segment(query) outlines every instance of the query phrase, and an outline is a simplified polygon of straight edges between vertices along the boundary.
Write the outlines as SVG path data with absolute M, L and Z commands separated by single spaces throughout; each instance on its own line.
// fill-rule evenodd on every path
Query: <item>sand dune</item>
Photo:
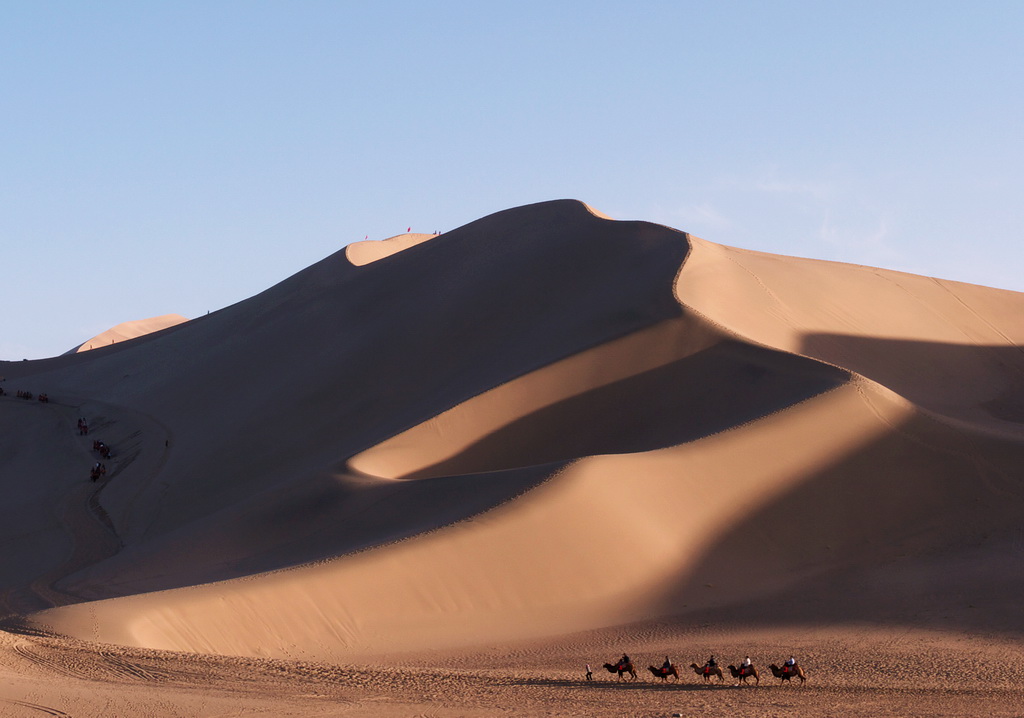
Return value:
M 345 251 L 346 257 L 353 265 L 362 266 L 375 262 L 433 238 L 437 235 L 417 233 L 409 233 L 388 238 L 384 240 L 370 240 L 352 243 L 346 246 Z
M 557 201 L 500 212 L 442 235 L 409 235 L 351 246 L 256 296 L 197 320 L 95 352 L 2 366 L 6 387 L 49 392 L 49 405 L 0 397 L 0 425 L 12 440 L 0 463 L 6 488 L 5 543 L 18 556 L 2 570 L 5 609 L 21 625 L 141 649 L 338 662 L 420 651 L 456 651 L 647 621 L 734 615 L 762 629 L 803 616 L 821 626 L 906 623 L 1017 632 L 1018 542 L 1024 492 L 1024 295 L 867 267 L 775 256 L 721 246 L 656 224 L 612 221 L 579 202 Z M 87 481 L 93 436 L 115 447 L 104 482 Z M 985 600 L 984 620 L 961 610 L 965 602 Z M 90 419 L 90 436 L 75 434 L 79 415 Z
M 867 376 L 929 410 L 1019 434 L 1024 383 L 1021 360 L 1024 356 L 1024 324 L 1019 293 L 866 267 L 775 256 L 717 245 L 691 237 L 691 255 L 676 287 L 681 301 L 695 307 L 703 316 L 755 342 L 821 359 Z
M 81 352 L 107 346 L 165 329 L 187 321 L 187 318 L 177 314 L 167 314 L 146 319 L 123 322 L 87 340 L 74 349 L 73 352 Z

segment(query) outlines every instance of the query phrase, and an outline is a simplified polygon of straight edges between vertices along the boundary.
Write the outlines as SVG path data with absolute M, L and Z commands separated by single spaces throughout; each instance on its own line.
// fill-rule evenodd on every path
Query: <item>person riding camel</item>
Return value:
M 791 656 L 783 665 L 783 673 L 789 673 L 794 671 L 797 664 L 795 657 Z
M 746 656 L 740 666 L 740 674 L 741 676 L 748 672 L 752 669 L 752 663 L 750 657 Z
M 672 667 L 671 661 L 667 655 L 663 664 L 661 668 L 662 675 L 667 674 L 671 671 Z
M 711 673 L 717 667 L 717 663 L 713 654 L 709 658 L 704 667 L 704 673 L 707 674 Z

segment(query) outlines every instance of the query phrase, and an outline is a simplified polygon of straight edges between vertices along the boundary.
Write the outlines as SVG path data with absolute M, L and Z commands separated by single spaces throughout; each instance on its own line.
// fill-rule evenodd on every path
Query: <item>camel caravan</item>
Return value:
M 801 686 L 806 680 L 806 674 L 794 658 L 790 657 L 781 667 L 774 663 L 769 666 L 772 675 L 780 680 L 779 686 L 795 678 L 799 679 Z M 727 669 L 732 677 L 737 680 L 737 685 L 748 685 L 751 678 L 755 686 L 760 684 L 760 674 L 747 655 L 738 667 L 732 664 L 728 665 Z M 702 678 L 705 684 L 712 684 L 716 678 L 718 683 L 724 683 L 724 674 L 713 655 L 701 665 L 692 662 L 689 666 L 694 673 Z M 637 681 L 638 674 L 632 661 L 626 653 L 616 663 L 603 663 L 604 668 L 610 673 L 617 675 L 619 681 Z M 678 667 L 667 657 L 660 667 L 648 666 L 648 670 L 653 677 L 666 684 L 671 677 L 676 683 L 681 679 Z

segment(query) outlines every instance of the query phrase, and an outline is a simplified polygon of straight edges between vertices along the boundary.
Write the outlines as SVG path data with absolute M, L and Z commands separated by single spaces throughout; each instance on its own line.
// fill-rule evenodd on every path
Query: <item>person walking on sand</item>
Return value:
M 592 681 L 593 679 L 593 675 L 590 664 L 586 664 L 586 680 L 588 681 Z

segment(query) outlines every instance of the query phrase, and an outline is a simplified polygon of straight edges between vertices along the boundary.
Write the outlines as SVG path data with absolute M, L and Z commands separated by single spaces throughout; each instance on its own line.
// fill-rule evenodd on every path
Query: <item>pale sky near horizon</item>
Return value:
M 195 317 L 254 295 L 350 243 L 413 231 L 446 231 L 501 209 L 557 198 L 577 198 L 616 218 L 664 223 L 719 243 L 774 253 L 859 263 L 1024 292 L 1024 132 L 1024 2 L 412 2 L 104 1 L 92 2 L 0 2 L 0 234 L 2 245 L 0 360 L 58 355 L 119 322 L 172 313 Z

